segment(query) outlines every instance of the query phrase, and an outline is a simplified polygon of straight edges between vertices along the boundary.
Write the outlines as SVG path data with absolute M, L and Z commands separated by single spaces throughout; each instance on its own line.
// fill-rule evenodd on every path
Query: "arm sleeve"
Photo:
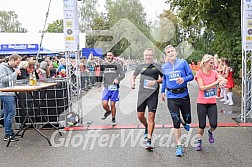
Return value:
M 133 75 L 137 77 L 140 73 L 141 65 L 138 65 L 135 70 L 133 74 Z
M 184 60 L 184 64 L 186 76 L 184 77 L 183 78 L 185 82 L 188 82 L 193 80 L 194 78 L 194 76 L 187 62 L 185 61 Z
M 159 63 L 158 66 L 157 65 L 159 72 L 160 70 L 160 74 L 159 74 L 161 78 L 163 78 L 162 67 Z
M 201 72 L 197 71 L 195 77 L 196 82 L 198 78 L 202 78 L 200 73 Z
M 0 72 L 1 70 L 0 77 L 0 82 L 3 83 L 8 83 L 9 81 L 9 74 L 14 81 L 17 79 L 17 74 L 14 72 L 13 71 L 10 75 L 4 66 L 3 64 L 1 67 L 0 65 Z
M 119 64 L 117 64 L 118 69 L 119 73 L 119 76 L 115 78 L 119 81 L 120 81 L 124 79 L 125 78 L 125 74 L 123 69 L 121 65 Z
M 166 85 L 166 78 L 164 74 L 162 77 L 162 84 L 161 93 L 165 93 L 165 90 L 167 86 Z M 162 74 L 163 74 L 163 73 L 162 72 Z

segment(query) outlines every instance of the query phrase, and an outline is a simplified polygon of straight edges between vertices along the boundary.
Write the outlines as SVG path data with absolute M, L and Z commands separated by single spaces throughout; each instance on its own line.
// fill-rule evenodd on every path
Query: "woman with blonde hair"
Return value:
M 216 129 L 217 125 L 217 115 L 216 94 L 216 86 L 219 85 L 220 87 L 224 87 L 227 81 L 225 78 L 220 75 L 217 71 L 213 70 L 214 68 L 214 57 L 211 55 L 207 54 L 203 56 L 200 66 L 201 66 L 201 70 L 200 70 L 196 73 L 195 80 L 197 81 L 199 89 L 197 101 L 197 110 L 199 126 L 198 131 L 198 141 L 196 147 L 195 146 L 196 151 L 198 151 L 202 150 L 202 138 L 206 124 L 206 116 L 208 116 L 210 127 L 208 131 L 209 141 L 210 143 L 214 143 L 213 131 Z
M 27 70 L 29 64 L 28 61 L 21 61 L 18 67 L 19 68 L 21 73 L 17 76 L 18 81 L 20 79 L 27 79 L 29 75 L 29 74 Z

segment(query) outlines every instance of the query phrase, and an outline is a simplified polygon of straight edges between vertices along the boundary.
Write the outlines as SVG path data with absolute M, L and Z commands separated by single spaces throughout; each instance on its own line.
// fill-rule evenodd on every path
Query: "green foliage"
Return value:
M 189 39 L 192 43 L 195 49 L 204 53 L 214 54 L 217 53 L 221 57 L 227 57 L 231 62 L 231 66 L 233 63 L 233 67 L 238 70 L 241 66 L 241 34 L 239 30 L 241 29 L 241 12 L 240 8 L 241 4 L 241 1 L 235 0 L 167 0 L 167 3 L 172 3 L 172 8 L 175 12 L 179 13 L 179 17 L 182 19 L 183 27 L 189 30 Z M 204 32 L 202 36 L 202 31 Z
M 52 23 L 53 24 L 48 24 L 48 26 L 46 32 L 53 33 L 63 33 L 63 20 L 61 19 L 62 20 L 57 20 Z
M 132 23 L 136 28 L 140 30 L 140 32 L 147 36 L 149 36 L 149 31 L 148 26 L 146 22 L 146 14 L 144 13 L 144 9 L 142 5 L 139 0 L 106 0 L 107 17 L 109 29 L 115 25 L 116 23 L 122 19 L 126 19 Z M 118 54 L 122 53 L 127 49 L 130 44 L 132 48 L 128 50 L 128 52 L 123 54 L 122 57 L 138 58 L 140 59 L 141 58 L 143 53 L 142 52 L 141 48 L 137 47 L 137 43 L 141 43 L 141 37 L 139 33 L 135 33 L 135 30 L 131 29 L 131 25 L 127 30 L 128 25 L 126 25 L 120 30 L 116 30 L 119 37 L 122 34 L 124 34 L 125 38 L 119 41 L 113 48 L 114 52 Z M 132 43 L 128 42 L 127 36 L 133 38 Z
M 102 15 L 98 16 L 98 17 L 93 19 L 93 21 L 91 25 L 91 29 L 94 30 L 108 30 L 109 28 L 109 24 L 107 19 Z M 112 40 L 112 37 L 110 36 L 91 36 L 88 34 L 87 33 L 86 40 L 86 47 L 88 47 L 93 48 L 96 41 L 97 43 L 98 41 L 97 47 L 99 48 L 103 47 L 100 45 L 103 45 L 99 43 L 99 41 L 108 41 Z
M 18 19 L 18 15 L 13 11 L 0 11 L 0 32 L 27 32 L 27 29 L 23 28 L 21 23 L 16 19 Z
M 188 61 L 186 62 L 191 62 L 192 59 L 195 63 L 196 65 L 196 62 L 201 61 L 201 60 L 205 53 L 203 51 L 199 50 L 194 50 L 192 54 L 186 59 Z

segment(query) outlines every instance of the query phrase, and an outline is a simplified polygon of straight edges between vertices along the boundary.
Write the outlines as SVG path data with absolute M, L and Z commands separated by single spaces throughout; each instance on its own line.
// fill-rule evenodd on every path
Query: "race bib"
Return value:
M 108 90 L 113 91 L 114 90 L 118 90 L 118 88 L 116 84 L 111 84 L 113 85 L 108 85 Z
M 174 81 L 178 79 L 180 76 L 181 78 L 181 72 L 179 71 L 172 71 L 174 72 L 170 72 L 169 75 L 168 73 L 169 81 Z
M 152 86 L 148 86 L 148 83 L 153 80 L 150 80 L 144 79 L 144 88 L 149 89 L 155 89 L 155 85 Z
M 216 89 L 214 88 L 206 90 L 204 92 L 204 98 L 212 98 L 216 97 Z

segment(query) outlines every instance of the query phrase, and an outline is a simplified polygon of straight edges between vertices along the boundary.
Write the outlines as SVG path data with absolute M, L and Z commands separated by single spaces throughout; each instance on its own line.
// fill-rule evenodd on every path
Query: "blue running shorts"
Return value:
M 112 100 L 114 102 L 119 101 L 119 90 L 109 90 L 106 88 L 104 88 L 102 95 L 102 100 L 107 100 L 108 102 L 109 98 L 111 102 Z

